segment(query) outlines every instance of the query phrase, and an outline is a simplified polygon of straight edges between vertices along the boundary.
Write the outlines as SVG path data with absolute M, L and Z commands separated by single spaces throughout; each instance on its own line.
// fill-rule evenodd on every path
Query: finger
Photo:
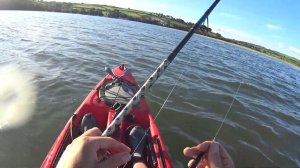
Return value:
M 201 152 L 208 152 L 209 147 L 212 142 L 210 141 L 206 141 L 196 146 L 192 147 L 188 147 L 183 150 L 183 154 L 188 157 L 191 157 L 196 158 L 199 154 Z
M 206 150 L 208 152 L 210 144 L 214 142 L 212 141 L 204 141 L 204 142 L 200 144 L 193 148 L 200 150 L 199 151 L 205 152 Z
M 220 144 L 220 153 L 221 159 L 224 159 L 230 157 L 230 156 L 223 146 Z
M 93 146 L 94 146 L 97 151 L 101 149 L 106 149 L 112 152 L 113 153 L 125 152 L 129 152 L 132 150 L 129 147 L 122 143 L 110 137 L 90 137 L 92 145 Z
M 234 167 L 234 163 L 228 152 L 226 150 L 221 144 L 220 147 L 220 153 L 221 157 L 224 167 L 226 167 L 230 168 Z
M 100 131 L 101 130 L 96 127 L 95 127 L 93 128 L 92 128 L 83 133 L 82 136 L 101 136 L 102 132 Z
M 220 152 L 220 144 L 216 142 L 212 142 L 210 145 L 210 147 L 208 153 L 208 158 L 210 167 L 213 168 L 223 167 L 223 165 L 221 161 Z
M 201 151 L 188 147 L 184 149 L 183 152 L 184 156 L 189 157 L 195 158 L 195 156 L 197 156 L 200 152 Z
M 123 153 L 118 153 L 99 163 L 98 167 L 117 167 L 125 164 L 126 163 L 130 161 L 131 157 L 131 155 L 127 152 L 121 152 Z
M 202 160 L 198 163 L 196 167 L 199 168 L 208 168 L 208 164 L 207 159 L 204 159 Z M 193 163 L 194 159 L 190 160 L 188 163 L 188 167 L 191 167 L 192 163 Z
M 193 163 L 194 159 L 190 159 L 192 160 L 189 160 L 188 165 L 188 167 L 191 167 L 192 163 Z

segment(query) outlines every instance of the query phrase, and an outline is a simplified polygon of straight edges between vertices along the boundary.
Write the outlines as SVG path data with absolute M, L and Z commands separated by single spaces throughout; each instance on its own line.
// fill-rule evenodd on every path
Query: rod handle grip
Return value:
M 205 152 L 200 152 L 197 157 L 193 160 L 190 166 L 187 167 L 190 168 L 196 168 L 196 167 L 200 161 L 201 161 L 205 154 Z

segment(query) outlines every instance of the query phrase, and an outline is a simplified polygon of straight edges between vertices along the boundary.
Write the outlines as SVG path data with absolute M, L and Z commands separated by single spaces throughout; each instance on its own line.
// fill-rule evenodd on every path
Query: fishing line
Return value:
M 231 103 L 220 125 L 220 126 L 217 131 L 212 141 L 216 141 L 215 140 L 219 133 L 221 129 L 222 128 L 225 121 L 230 111 L 235 100 L 240 88 L 242 84 L 242 82 L 239 82 L 239 85 L 235 93 Z M 188 168 L 196 168 L 196 167 L 202 159 L 205 154 L 205 152 L 200 152 L 196 158 L 195 159 L 194 158 L 192 162 Z
M 222 128 L 225 121 L 231 109 L 233 104 L 235 101 L 236 97 L 238 93 L 242 83 L 240 82 L 239 81 L 239 85 L 235 93 L 231 103 L 222 121 L 219 128 L 218 129 L 213 139 L 214 142 L 219 133 L 221 129 Z
M 168 100 L 171 96 L 175 89 L 178 85 L 179 81 L 181 81 L 182 78 L 186 71 L 183 69 L 180 74 L 175 81 L 173 81 L 174 83 L 172 88 L 164 101 L 159 110 L 155 116 L 154 119 L 155 122 L 156 120 L 161 113 L 164 107 Z M 133 156 L 133 155 L 143 140 L 147 135 L 150 129 L 150 125 L 145 132 L 145 133 L 141 139 L 138 144 L 133 151 L 131 155 L 132 158 Z M 187 65 L 188 67 L 191 63 L 192 57 L 189 57 Z M 123 166 L 123 168 L 126 167 L 127 163 Z
M 174 83 L 174 84 L 171 90 L 163 103 L 160 108 L 156 115 L 155 115 L 154 120 L 155 122 L 157 118 L 160 114 L 165 105 L 170 97 L 177 86 L 179 82 L 179 80 L 180 82 L 182 78 L 186 71 L 183 69 L 181 73 L 177 79 Z M 191 58 L 190 56 L 187 64 L 188 67 L 190 65 L 191 61 L 192 56 Z
M 203 24 L 206 19 L 217 5 L 220 1 L 221 0 L 215 0 L 214 2 L 205 12 L 192 28 L 189 31 L 179 43 L 175 48 L 168 56 L 168 57 L 161 62 L 161 63 L 152 74 L 145 82 L 135 94 L 113 121 L 108 125 L 102 134 L 102 136 L 108 136 L 112 135 L 115 130 L 116 126 L 120 126 L 121 122 L 125 115 L 129 114 L 132 109 L 133 106 L 140 101 L 141 97 L 146 93 L 167 68 L 170 65 L 177 55 L 189 40 L 195 32 L 199 26 Z M 111 70 L 107 69 L 107 73 L 108 71 L 109 75 Z
M 179 43 L 175 48 L 168 56 L 168 57 L 161 62 L 161 63 L 143 85 L 135 94 L 127 104 L 112 122 L 108 125 L 104 131 L 101 136 L 107 136 L 112 135 L 115 130 L 116 126 L 119 126 L 124 118 L 125 115 L 129 114 L 132 109 L 133 106 L 140 101 L 141 97 L 145 94 L 147 90 L 149 90 L 154 83 L 162 74 L 166 69 L 172 62 L 181 50 L 190 39 L 198 27 L 203 24 L 212 11 L 217 5 L 220 1 L 221 0 L 215 0 L 213 4 L 208 8 L 198 21 L 194 25 Z M 181 74 L 178 78 L 172 88 L 169 94 L 162 105 L 161 108 L 154 118 L 154 122 L 156 120 L 171 95 L 178 84 L 179 80 L 183 78 L 182 77 L 184 72 L 183 70 Z M 114 73 L 107 69 L 108 74 Z M 149 127 L 142 139 L 144 138 L 150 127 Z M 189 65 L 191 57 L 189 57 Z M 138 144 L 138 146 L 141 142 L 141 140 Z

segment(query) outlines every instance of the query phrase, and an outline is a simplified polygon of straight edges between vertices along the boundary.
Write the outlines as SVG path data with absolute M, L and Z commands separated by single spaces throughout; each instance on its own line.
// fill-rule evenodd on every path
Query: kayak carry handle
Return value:
M 114 78 L 118 79 L 118 78 L 110 68 L 106 67 L 105 66 L 105 71 Z

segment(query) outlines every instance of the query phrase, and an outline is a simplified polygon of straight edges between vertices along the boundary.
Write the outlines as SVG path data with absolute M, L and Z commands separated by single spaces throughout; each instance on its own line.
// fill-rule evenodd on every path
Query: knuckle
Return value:
M 90 140 L 88 136 L 84 136 L 80 138 L 80 143 L 85 144 L 87 144 Z

